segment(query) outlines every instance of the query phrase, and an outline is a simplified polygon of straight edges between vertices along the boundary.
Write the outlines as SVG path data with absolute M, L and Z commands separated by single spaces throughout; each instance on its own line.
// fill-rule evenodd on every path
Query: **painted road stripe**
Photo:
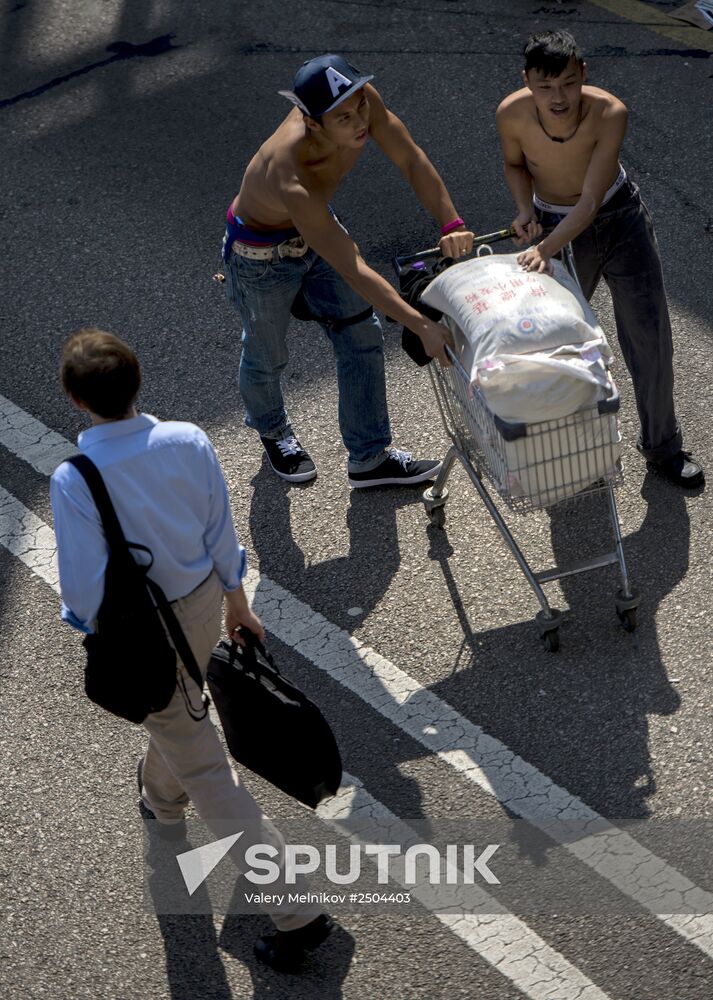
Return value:
M 483 892 L 482 908 L 491 912 L 473 915 L 433 914 L 454 934 L 532 1000 L 609 1000 L 608 996 L 519 919 L 509 914 L 498 901 Z M 55 591 L 59 593 L 54 533 L 51 528 L 0 486 L 0 543 L 18 558 Z M 344 785 L 337 796 L 318 810 L 319 817 L 343 835 L 338 823 L 360 809 L 361 815 L 402 837 L 401 844 L 417 840 L 416 834 L 402 823 L 381 803 L 369 794 L 358 779 L 345 774 Z M 408 887 L 413 896 L 428 907 L 429 899 L 428 887 Z M 221 726 L 215 708 L 211 705 L 211 717 L 220 732 Z
M 565 958 L 485 890 L 469 885 L 469 899 L 477 899 L 478 914 L 441 913 L 426 878 L 416 887 L 407 882 L 401 859 L 393 858 L 389 869 L 391 880 L 397 882 L 448 929 L 522 992 L 534 1000 L 607 1000 L 608 996 Z M 366 843 L 354 829 L 356 825 L 381 832 L 380 843 L 397 843 L 405 847 L 422 839 L 419 835 L 368 792 L 358 778 L 344 771 L 339 793 L 317 806 L 316 813 L 322 821 L 355 844 Z M 215 706 L 211 704 L 209 711 L 214 726 L 223 733 Z M 370 835 L 368 842 L 375 842 Z
M 713 52 L 713 32 L 700 29 L 677 20 L 649 5 L 635 0 L 589 0 L 592 4 L 633 23 L 640 25 L 693 49 L 700 49 Z
M 392 858 L 389 868 L 392 879 L 402 886 L 446 927 L 526 995 L 535 1000 L 608 1000 L 607 995 L 518 918 L 511 914 L 493 897 L 484 890 L 477 890 L 478 906 L 483 912 L 476 914 L 440 913 L 434 899 L 433 889 L 424 876 L 416 887 L 406 880 L 402 858 Z M 369 829 L 384 831 L 379 842 L 399 844 L 403 847 L 420 842 L 422 837 L 369 794 L 358 779 L 345 773 L 338 795 L 317 807 L 317 815 L 325 822 L 356 845 L 364 843 L 348 820 L 357 817 Z
M 558 840 L 558 831 L 550 828 L 551 821 L 585 823 L 592 835 L 564 844 L 573 855 L 713 959 L 713 898 L 622 831 L 607 822 L 599 814 L 456 711 L 400 669 L 269 579 L 251 571 L 245 581 L 246 591 L 255 598 L 257 610 L 269 631 L 402 729 L 464 777 L 503 803 L 508 809 Z M 0 542 L 33 569 L 35 560 L 47 574 L 47 533 L 38 534 L 40 527 L 48 527 L 3 490 L 11 512 L 0 524 Z M 42 541 L 37 555 L 31 544 L 36 536 Z
M 468 780 L 499 800 L 505 807 L 565 846 L 573 855 L 713 959 L 713 895 L 701 889 L 581 801 L 460 714 L 403 671 L 269 579 L 251 571 L 245 581 L 245 590 L 254 597 L 256 610 L 271 633 L 370 705 Z M 559 824 L 584 824 L 592 833 L 573 842 L 564 839 Z
M 0 485 L 0 544 L 18 558 L 54 590 L 59 594 L 59 582 L 56 552 L 56 542 L 53 530 Z
M 18 407 L 4 396 L 0 395 L 0 444 L 42 474 L 50 475 L 59 464 L 72 454 L 77 453 L 77 448 L 65 438 L 53 431 Z

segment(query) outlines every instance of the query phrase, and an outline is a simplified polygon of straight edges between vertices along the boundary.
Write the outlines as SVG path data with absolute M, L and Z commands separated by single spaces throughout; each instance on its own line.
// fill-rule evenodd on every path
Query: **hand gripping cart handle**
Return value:
M 623 480 L 618 453 L 618 421 L 619 395 L 612 381 L 608 397 L 565 417 L 533 423 L 505 421 L 492 412 L 484 396 L 453 352 L 446 348 L 452 364 L 446 368 L 433 362 L 427 366 L 445 429 L 451 443 L 435 483 L 422 496 L 432 525 L 443 528 L 448 491 L 445 486 L 456 459 L 461 463 L 541 606 L 535 620 L 547 650 L 558 650 L 561 613 L 549 605 L 542 584 L 612 565 L 618 566 L 620 582 L 615 599 L 615 611 L 625 630 L 634 631 L 639 598 L 629 581 L 614 490 Z M 520 513 L 581 501 L 596 495 L 606 496 L 614 544 L 611 550 L 583 561 L 534 572 L 506 524 L 501 508 Z M 438 247 L 395 257 L 393 263 L 403 299 L 435 320 L 442 318 L 419 301 L 421 293 L 438 273 L 457 262 L 442 258 Z M 489 244 L 515 235 L 511 228 L 476 237 L 474 244 L 479 253 L 491 251 Z M 578 284 L 571 244 L 562 251 L 563 265 Z M 410 355 L 411 351 L 404 336 L 404 347 Z

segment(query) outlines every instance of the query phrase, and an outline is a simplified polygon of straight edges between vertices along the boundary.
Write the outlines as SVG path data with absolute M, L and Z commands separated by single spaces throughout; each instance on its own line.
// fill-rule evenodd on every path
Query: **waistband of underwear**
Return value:
M 226 218 L 229 231 L 230 243 L 236 240 L 245 245 L 261 247 L 277 245 L 301 236 L 295 227 L 269 230 L 256 230 L 246 225 L 241 218 L 234 215 L 231 205 L 228 209 Z
M 575 205 L 559 205 L 547 202 L 534 193 L 533 200 L 535 207 L 541 211 L 559 215 L 568 215 L 573 209 Z M 616 179 L 606 192 L 600 206 L 600 209 L 604 207 L 622 187 L 627 182 L 627 175 L 624 167 L 620 164 L 619 173 Z

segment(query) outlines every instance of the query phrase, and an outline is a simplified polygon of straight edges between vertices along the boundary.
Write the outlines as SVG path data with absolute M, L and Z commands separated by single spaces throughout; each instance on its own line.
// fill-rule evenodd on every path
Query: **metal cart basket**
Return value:
M 532 423 L 508 422 L 495 415 L 454 354 L 447 348 L 452 365 L 445 367 L 433 362 L 427 366 L 446 432 L 452 442 L 436 481 L 422 496 L 432 523 L 441 528 L 445 522 L 445 505 L 449 496 L 446 484 L 456 459 L 462 464 L 539 602 L 541 608 L 535 619 L 547 650 L 558 650 L 561 613 L 550 606 L 541 584 L 611 565 L 619 565 L 620 584 L 615 597 L 616 614 L 626 631 L 634 631 L 639 598 L 629 581 L 614 490 L 623 480 L 618 453 L 618 423 L 619 395 L 612 381 L 609 397 L 562 418 Z M 509 529 L 490 490 L 509 511 L 522 513 L 566 503 L 573 503 L 598 493 L 607 499 L 614 545 L 612 550 L 579 563 L 533 572 Z M 394 259 L 394 266 L 404 291 L 417 268 L 425 277 L 434 275 L 450 262 L 441 260 L 438 248 Z M 492 252 L 488 244 L 515 234 L 509 229 L 475 238 L 479 253 Z M 562 253 L 563 263 L 576 282 L 573 253 L 569 245 Z

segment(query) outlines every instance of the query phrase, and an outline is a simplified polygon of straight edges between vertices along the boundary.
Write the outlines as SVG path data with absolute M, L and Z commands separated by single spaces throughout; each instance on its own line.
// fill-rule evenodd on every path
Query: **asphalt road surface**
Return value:
M 641 596 L 638 630 L 628 635 L 615 619 L 615 571 L 601 570 L 548 586 L 552 603 L 565 611 L 558 654 L 544 650 L 533 621 L 538 605 L 463 470 L 452 475 L 445 531 L 430 528 L 418 490 L 349 491 L 337 425 L 334 363 L 319 327 L 294 323 L 285 389 L 294 427 L 318 464 L 319 478 L 304 488 L 288 488 L 267 469 L 257 437 L 245 428 L 236 384 L 240 329 L 220 287 L 213 283 L 225 209 L 254 150 L 287 111 L 278 94 L 305 58 L 338 50 L 366 72 L 441 170 L 460 213 L 477 232 L 507 226 L 513 214 L 499 159 L 493 109 L 519 82 L 519 51 L 531 29 L 566 25 L 586 50 L 591 82 L 616 92 L 631 109 L 623 160 L 655 216 L 676 337 L 676 401 L 688 448 L 712 468 L 711 403 L 713 209 L 711 203 L 713 35 L 665 17 L 677 4 L 535 0 L 362 0 L 64 3 L 3 0 L 0 64 L 0 580 L 0 669 L 2 681 L 0 994 L 12 1000 L 226 1000 L 237 997 L 590 1000 L 708 1000 L 713 990 L 713 914 L 710 872 L 682 856 L 710 818 L 712 521 L 709 491 L 688 497 L 649 474 L 635 449 L 637 423 L 629 379 L 619 356 L 608 294 L 600 288 L 593 304 L 613 343 L 621 392 L 625 482 L 617 494 L 629 568 Z M 624 850 L 620 879 L 572 844 L 561 871 L 567 901 L 559 911 L 504 907 L 494 886 L 492 913 L 458 919 L 416 900 L 408 909 L 339 912 L 340 930 L 308 962 L 301 977 L 283 976 L 257 965 L 250 949 L 266 918 L 213 915 L 155 916 L 144 897 L 143 841 L 133 774 L 144 731 L 103 715 L 82 696 L 82 646 L 60 619 L 47 478 L 83 427 L 56 382 L 59 347 L 70 331 L 87 323 L 107 327 L 135 345 L 144 370 L 141 408 L 160 417 L 195 421 L 210 433 L 226 471 L 237 528 L 249 551 L 252 588 L 278 662 L 322 707 L 340 740 L 347 776 L 343 793 L 319 821 L 354 806 L 411 823 L 449 817 L 475 824 L 569 809 L 579 816 L 645 820 Z M 438 233 L 394 168 L 371 146 L 334 201 L 368 261 L 388 277 L 393 254 L 433 246 Z M 443 456 L 448 444 L 427 375 L 401 353 L 397 327 L 387 325 L 388 388 L 395 441 L 424 457 Z M 595 505 L 514 517 L 512 529 L 535 567 L 607 546 L 606 511 Z M 700 904 L 690 912 L 659 911 L 649 890 L 679 872 Z M 287 824 L 300 809 L 251 774 L 244 778 L 269 813 Z M 584 869 L 616 890 L 602 913 L 575 887 Z M 647 869 L 645 827 L 671 822 L 670 850 Z

